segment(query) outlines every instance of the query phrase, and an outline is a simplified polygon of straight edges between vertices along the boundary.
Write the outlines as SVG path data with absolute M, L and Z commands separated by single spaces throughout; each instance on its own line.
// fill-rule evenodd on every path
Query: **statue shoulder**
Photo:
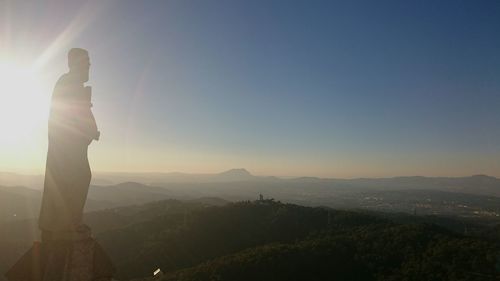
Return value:
M 61 75 L 57 81 L 55 85 L 55 88 L 61 87 L 62 86 L 69 85 L 73 84 L 71 80 L 72 80 L 70 75 L 68 73 L 64 73 L 66 74 Z
M 55 85 L 53 93 L 53 97 L 63 96 L 64 95 L 69 94 L 72 92 L 77 88 L 78 88 L 78 84 L 72 76 L 67 73 L 65 73 L 58 79 Z

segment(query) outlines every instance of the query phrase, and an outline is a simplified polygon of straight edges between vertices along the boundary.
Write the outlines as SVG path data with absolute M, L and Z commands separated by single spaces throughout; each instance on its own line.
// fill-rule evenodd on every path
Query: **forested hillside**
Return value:
M 494 240 L 463 236 L 434 225 L 422 223 L 397 223 L 374 216 L 354 212 L 305 207 L 265 200 L 261 201 L 232 203 L 222 207 L 211 207 L 190 209 L 178 209 L 174 212 L 158 212 L 158 216 L 134 224 L 101 232 L 97 237 L 111 255 L 119 270 L 117 277 L 121 280 L 150 276 L 157 267 L 166 273 L 163 280 L 487 280 L 496 277 L 498 245 Z M 159 210 L 161 202 L 153 204 Z
M 94 235 L 111 256 L 118 270 L 117 279 L 123 281 L 151 276 L 153 271 L 159 268 L 165 273 L 164 280 L 182 280 L 186 281 L 203 280 L 492 280 L 498 277 L 499 237 L 499 226 L 494 226 L 488 221 L 484 224 L 465 224 L 462 219 L 431 216 L 414 216 L 402 214 L 336 210 L 328 208 L 315 208 L 277 202 L 273 200 L 247 201 L 231 203 L 215 198 L 206 198 L 193 201 L 166 200 L 140 205 L 107 209 L 86 214 L 85 221 L 91 226 Z M 0 269 L 5 272 L 29 247 L 38 232 L 35 220 L 9 222 L 0 226 Z M 468 232 L 464 236 L 464 226 Z
M 415 225 L 409 226 L 385 226 L 360 227 L 344 233 L 332 233 L 324 234 L 293 243 L 276 243 L 250 249 L 231 255 L 215 259 L 192 268 L 171 273 L 164 277 L 163 281 L 227 280 L 367 280 L 492 280 L 497 276 L 494 269 L 495 259 L 495 252 L 489 243 L 473 239 L 454 237 L 430 226 Z

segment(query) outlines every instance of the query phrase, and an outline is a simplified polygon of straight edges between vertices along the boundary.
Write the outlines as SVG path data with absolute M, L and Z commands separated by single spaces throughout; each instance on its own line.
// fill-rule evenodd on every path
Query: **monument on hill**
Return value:
M 55 86 L 52 97 L 48 128 L 48 148 L 43 196 L 39 220 L 39 227 L 41 231 L 41 242 L 35 242 L 33 246 L 6 274 L 7 280 L 12 281 L 99 281 L 111 280 L 114 273 L 114 267 L 104 251 L 92 237 L 90 228 L 84 224 L 82 220 L 84 207 L 91 179 L 91 172 L 87 155 L 87 149 L 91 142 L 99 139 L 100 133 L 97 128 L 91 108 L 91 87 L 83 85 L 89 80 L 90 59 L 87 51 L 79 48 L 69 50 L 68 57 L 69 72 L 61 76 Z

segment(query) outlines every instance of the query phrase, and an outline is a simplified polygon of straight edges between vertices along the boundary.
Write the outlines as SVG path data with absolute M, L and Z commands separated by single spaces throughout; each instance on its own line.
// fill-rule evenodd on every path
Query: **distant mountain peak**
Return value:
M 246 177 L 253 176 L 249 171 L 243 168 L 234 168 L 236 169 L 231 169 L 218 174 L 220 175 L 227 176 L 236 176 L 240 177 L 242 176 Z

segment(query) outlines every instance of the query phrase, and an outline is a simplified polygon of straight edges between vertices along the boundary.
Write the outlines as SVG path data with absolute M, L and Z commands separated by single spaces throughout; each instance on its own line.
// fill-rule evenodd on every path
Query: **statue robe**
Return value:
M 86 87 L 69 73 L 63 75 L 56 84 L 52 97 L 48 128 L 48 148 L 43 196 L 39 220 L 39 226 L 41 230 L 49 233 L 74 232 L 82 222 L 83 211 L 91 179 L 91 172 L 87 155 L 88 146 L 97 135 L 97 128 L 94 117 L 91 111 L 91 98 L 90 87 Z

